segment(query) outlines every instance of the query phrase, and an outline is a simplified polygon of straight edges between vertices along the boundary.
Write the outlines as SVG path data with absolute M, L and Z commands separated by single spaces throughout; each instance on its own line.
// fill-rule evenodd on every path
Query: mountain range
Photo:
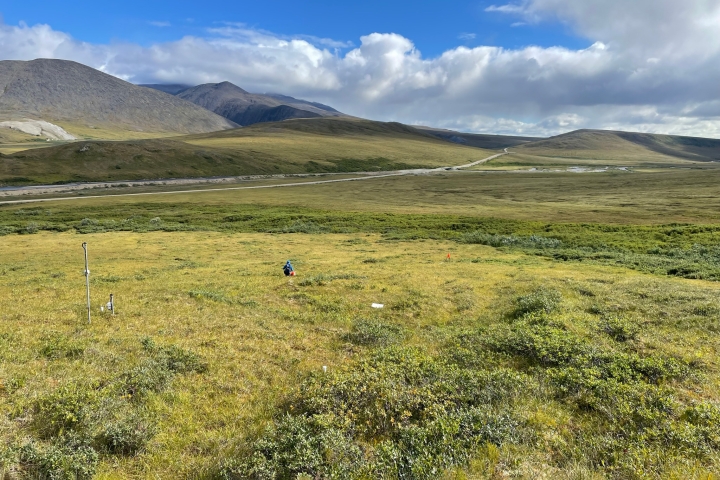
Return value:
M 472 134 L 434 128 L 370 121 L 348 116 L 328 106 L 279 94 L 252 94 L 229 82 L 198 85 L 136 85 L 72 61 L 39 59 L 31 61 L 0 61 L 0 183 L 31 183 L 82 180 L 128 179 L 281 173 L 367 171 L 400 168 L 457 165 L 485 158 L 502 149 L 511 148 L 513 155 L 497 160 L 517 166 L 595 164 L 638 165 L 720 161 L 720 140 L 644 133 L 580 130 L 545 139 L 528 137 Z M 74 137 L 81 142 L 54 146 L 45 139 L 72 141 Z
M 242 126 L 258 123 L 279 121 L 300 118 L 338 117 L 345 115 L 330 107 L 319 103 L 302 100 L 279 94 L 252 94 L 229 82 L 213 83 L 180 89 L 181 85 L 142 85 L 169 93 L 214 112 Z
M 209 132 L 238 127 L 234 123 L 189 101 L 159 91 L 137 86 L 113 76 L 72 61 L 44 59 L 30 61 L 0 61 L 0 120 L 11 121 L 28 119 L 56 123 L 72 134 L 90 129 L 112 129 L 139 132 L 172 133 L 176 134 Z

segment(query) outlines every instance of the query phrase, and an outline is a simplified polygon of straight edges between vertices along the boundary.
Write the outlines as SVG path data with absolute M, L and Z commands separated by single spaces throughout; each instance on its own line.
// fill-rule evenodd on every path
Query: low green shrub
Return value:
M 654 475 L 662 469 L 657 459 L 669 445 L 682 449 L 684 454 L 701 458 L 711 454 L 720 438 L 720 419 L 716 405 L 683 408 L 673 384 L 692 379 L 691 365 L 672 357 L 660 355 L 646 355 L 598 346 L 591 339 L 550 324 L 533 324 L 524 319 L 511 325 L 495 327 L 471 338 L 471 345 L 482 346 L 500 354 L 509 355 L 516 360 L 519 367 L 535 374 L 547 385 L 547 392 L 577 412 L 581 418 L 593 417 L 591 429 L 578 435 L 577 440 L 583 447 L 579 452 L 579 459 L 597 465 L 621 478 L 640 478 L 639 471 Z M 692 424 L 696 418 L 703 427 Z
M 302 474 L 315 478 L 437 478 L 449 467 L 466 464 L 478 449 L 489 442 L 500 445 L 525 441 L 530 434 L 514 410 L 515 401 L 527 392 L 532 381 L 525 375 L 503 369 L 490 371 L 465 368 L 417 349 L 393 347 L 376 351 L 370 358 L 331 373 L 310 375 L 287 401 L 282 412 L 254 444 L 254 451 L 244 458 L 236 458 L 226 463 L 224 473 L 227 478 L 294 478 Z
M 562 246 L 562 242 L 558 239 L 535 235 L 525 237 L 513 235 L 501 235 L 491 234 L 480 231 L 476 231 L 463 234 L 458 240 L 463 243 L 479 244 L 497 247 L 509 246 L 542 249 L 554 249 Z
M 691 312 L 695 315 L 706 317 L 715 317 L 720 316 L 720 309 L 717 305 L 711 304 L 702 304 L 693 306 Z
M 551 313 L 559 309 L 562 299 L 561 294 L 555 290 L 540 288 L 528 294 L 516 298 L 515 303 L 516 307 L 513 316 L 518 318 L 528 314 L 537 313 Z
M 142 342 L 146 356 L 136 366 L 112 379 L 87 383 L 71 382 L 28 402 L 17 414 L 28 417 L 29 436 L 23 445 L 0 446 L 0 472 L 3 476 L 12 469 L 20 471 L 28 478 L 49 479 L 90 479 L 95 473 L 99 454 L 132 456 L 143 450 L 156 433 L 155 423 L 143 404 L 150 392 L 157 392 L 166 388 L 174 375 L 194 372 L 201 373 L 207 370 L 207 364 L 196 354 L 173 345 L 159 346 L 149 337 Z M 45 339 L 43 354 L 53 358 L 67 354 L 67 338 L 53 333 Z
M 69 433 L 82 433 L 89 430 L 91 420 L 101 398 L 101 393 L 96 385 L 78 384 L 74 383 L 62 386 L 50 393 L 37 398 L 32 405 L 32 425 L 40 437 L 47 439 L 60 436 Z
M 167 346 L 158 346 L 151 337 L 146 337 L 141 342 L 144 349 L 151 356 L 142 360 L 139 364 L 120 375 L 117 384 L 121 394 L 133 399 L 142 400 L 150 393 L 159 392 L 167 388 L 174 375 L 194 372 L 203 373 L 207 371 L 207 363 L 197 354 L 173 345 Z
M 335 280 L 348 280 L 362 278 L 355 274 L 320 274 L 304 278 L 298 282 L 298 285 L 303 287 L 310 286 L 323 286 Z
M 343 340 L 358 345 L 376 347 L 384 347 L 399 342 L 403 339 L 405 334 L 404 330 L 401 326 L 372 320 L 359 320 L 354 323 L 351 331 L 343 335 Z
M 206 289 L 200 290 L 193 290 L 188 292 L 188 295 L 192 298 L 209 300 L 220 303 L 226 303 L 231 304 L 235 301 L 222 292 L 215 291 Z
M 354 478 L 363 467 L 363 450 L 322 417 L 313 417 L 286 415 L 278 419 L 257 442 L 254 453 L 248 461 L 241 461 L 233 468 L 225 470 L 230 478 L 298 478 L 304 474 L 314 478 Z
M 50 333 L 43 336 L 41 340 L 40 354 L 48 359 L 77 358 L 82 356 L 85 350 L 85 346 L 79 342 L 59 333 Z
M 119 383 L 122 394 L 134 399 L 144 399 L 149 393 L 162 391 L 167 387 L 172 377 L 172 372 L 168 369 L 166 364 L 153 359 L 146 359 L 136 366 L 124 373 L 120 375 Z
M 191 351 L 183 349 L 174 345 L 164 346 L 159 346 L 151 339 L 147 336 L 142 342 L 146 351 L 151 354 L 154 360 L 165 367 L 169 371 L 173 373 L 203 373 L 207 371 L 207 363 L 197 354 Z
M 207 363 L 196 353 L 181 348 L 174 345 L 170 345 L 162 348 L 155 356 L 157 360 L 163 362 L 169 371 L 182 374 L 187 373 L 203 373 L 207 371 L 208 367 Z
M 23 229 L 18 232 L 18 233 L 25 234 L 34 234 L 38 232 L 41 228 L 41 227 L 38 223 L 34 222 L 28 222 Z
M 136 413 L 130 412 L 120 418 L 104 424 L 95 439 L 96 446 L 102 450 L 110 454 L 123 455 L 134 455 L 142 450 L 157 432 L 155 424 L 145 416 L 140 415 Z
M 272 229 L 267 233 L 305 233 L 310 234 L 327 233 L 331 230 L 323 225 L 317 223 L 310 220 L 306 221 L 298 219 L 286 226 L 279 229 Z
M 636 339 L 640 329 L 638 325 L 628 318 L 619 316 L 606 316 L 601 322 L 600 329 L 616 341 L 623 342 Z
M 94 477 L 97 467 L 99 456 L 94 449 L 86 445 L 65 446 L 47 445 L 41 445 L 34 442 L 30 442 L 21 447 L 19 454 L 19 461 L 26 478 L 56 480 L 88 480 Z

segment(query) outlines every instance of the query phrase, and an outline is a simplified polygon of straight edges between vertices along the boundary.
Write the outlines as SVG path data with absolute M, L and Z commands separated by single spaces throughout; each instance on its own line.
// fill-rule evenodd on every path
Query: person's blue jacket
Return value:
M 294 269 L 289 259 L 285 265 L 284 264 L 283 271 L 285 275 L 286 276 L 290 276 Z

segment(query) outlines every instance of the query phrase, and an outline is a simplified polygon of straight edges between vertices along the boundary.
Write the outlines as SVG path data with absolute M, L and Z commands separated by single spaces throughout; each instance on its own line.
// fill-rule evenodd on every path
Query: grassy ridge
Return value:
M 20 152 L 4 157 L 0 163 L 0 183 L 17 184 L 194 177 L 289 173 L 369 171 L 460 165 L 491 156 L 493 152 L 449 143 L 400 124 L 341 119 L 310 119 L 258 125 L 245 128 L 192 136 L 118 142 L 84 141 L 53 147 Z
M 559 157 L 597 161 L 618 161 L 632 164 L 638 161 L 661 163 L 683 161 L 715 161 L 720 159 L 720 140 L 700 138 L 628 132 L 619 132 L 596 130 L 580 130 L 518 146 L 513 150 L 526 154 L 545 157 Z

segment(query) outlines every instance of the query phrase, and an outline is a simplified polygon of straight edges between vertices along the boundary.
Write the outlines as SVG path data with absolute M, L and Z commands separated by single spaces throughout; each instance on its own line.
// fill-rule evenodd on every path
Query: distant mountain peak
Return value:
M 224 81 L 219 83 L 215 84 L 215 88 L 220 89 L 225 89 L 234 90 L 245 94 L 249 94 L 250 93 L 240 87 L 228 81 Z
M 0 120 L 15 121 L 27 118 L 53 123 L 64 122 L 82 125 L 104 126 L 114 129 L 138 132 L 200 133 L 232 128 L 237 126 L 226 119 L 182 99 L 158 91 L 140 87 L 85 65 L 73 61 L 53 59 L 37 59 L 30 61 L 0 61 Z
M 191 87 L 176 93 L 178 97 L 189 101 L 218 114 L 240 125 L 245 126 L 257 123 L 270 122 L 299 118 L 336 117 L 345 115 L 330 107 L 317 103 L 305 101 L 282 95 L 263 95 L 250 93 L 228 81 L 217 83 L 209 83 Z

